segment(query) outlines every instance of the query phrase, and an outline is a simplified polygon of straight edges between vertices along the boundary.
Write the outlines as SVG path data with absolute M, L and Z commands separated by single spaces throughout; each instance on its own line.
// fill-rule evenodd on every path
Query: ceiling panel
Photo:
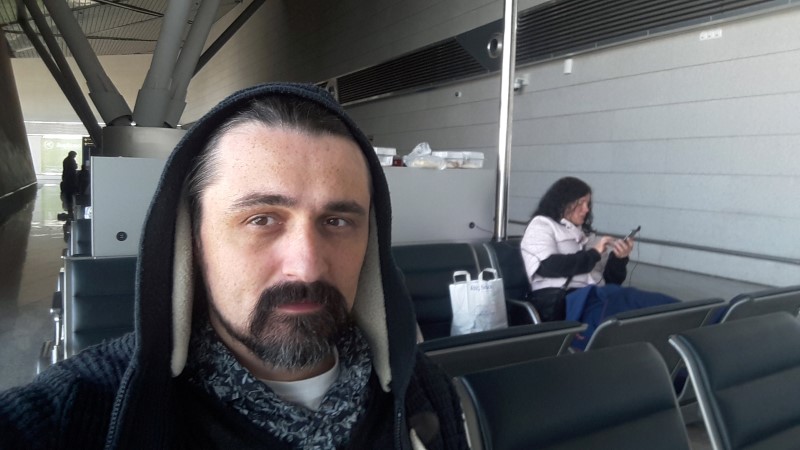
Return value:
M 168 0 L 67 0 L 69 6 L 97 55 L 149 54 L 153 52 L 163 22 Z M 35 58 L 39 56 L 18 23 L 18 4 L 25 4 L 19 0 L 0 0 L 0 25 L 5 33 L 13 58 Z M 49 16 L 41 0 L 35 1 L 42 11 L 63 52 L 67 57 L 71 54 Z M 221 0 L 217 20 L 242 3 L 242 0 Z M 200 4 L 200 0 L 194 0 L 192 4 L 192 8 L 187 25 L 183 31 L 185 36 Z M 26 16 L 35 30 L 38 30 L 26 9 Z

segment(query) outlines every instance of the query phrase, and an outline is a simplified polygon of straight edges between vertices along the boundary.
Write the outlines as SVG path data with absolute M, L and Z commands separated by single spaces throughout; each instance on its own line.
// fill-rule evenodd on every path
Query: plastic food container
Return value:
M 446 168 L 459 168 L 463 166 L 464 156 L 463 152 L 451 151 L 433 151 L 432 154 L 433 155 L 444 159 L 446 163 Z
M 382 166 L 392 166 L 394 158 L 396 155 L 396 148 L 380 147 L 374 147 L 375 151 Z
M 484 161 L 484 156 L 483 152 L 478 152 L 466 151 L 462 153 L 464 158 L 461 168 L 482 168 Z

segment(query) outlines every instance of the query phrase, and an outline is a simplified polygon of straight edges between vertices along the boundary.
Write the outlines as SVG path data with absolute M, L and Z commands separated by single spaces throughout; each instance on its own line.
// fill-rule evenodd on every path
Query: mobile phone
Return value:
M 634 237 L 641 229 L 641 224 L 634 229 L 626 236 L 622 239 L 627 240 L 628 240 Z

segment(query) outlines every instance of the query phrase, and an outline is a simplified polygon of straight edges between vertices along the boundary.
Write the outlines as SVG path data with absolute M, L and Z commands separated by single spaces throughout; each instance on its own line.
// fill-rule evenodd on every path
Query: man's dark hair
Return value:
M 200 220 L 202 216 L 201 195 L 212 181 L 215 173 L 214 166 L 218 163 L 220 156 L 217 150 L 222 137 L 236 127 L 247 124 L 261 124 L 266 127 L 290 129 L 314 136 L 330 135 L 343 137 L 351 140 L 355 140 L 346 125 L 327 109 L 315 103 L 295 97 L 283 96 L 274 96 L 251 101 L 247 108 L 227 119 L 211 134 L 204 148 L 195 158 L 186 182 L 190 211 L 192 219 L 194 237 L 198 236 Z
M 581 198 L 592 193 L 591 187 L 583 181 L 574 177 L 564 177 L 555 182 L 547 191 L 541 199 L 537 208 L 532 216 L 546 216 L 558 222 L 564 217 L 564 214 L 569 206 Z M 590 201 L 589 206 L 589 211 L 582 225 L 582 229 L 587 233 L 592 232 L 592 205 Z

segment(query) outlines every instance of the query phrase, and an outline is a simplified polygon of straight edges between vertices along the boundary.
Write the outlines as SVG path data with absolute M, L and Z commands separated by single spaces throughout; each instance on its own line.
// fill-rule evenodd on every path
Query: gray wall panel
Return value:
M 496 168 L 496 153 L 498 126 L 497 121 L 499 102 L 497 95 L 499 85 L 497 77 L 488 77 L 428 91 L 382 99 L 350 106 L 347 111 L 378 146 L 397 147 L 399 155 L 408 154 L 417 143 L 427 141 L 434 150 L 465 150 L 486 152 L 485 168 Z
M 0 110 L 0 226 L 14 212 L 22 208 L 32 197 L 31 192 L 24 192 L 32 188 L 35 193 L 35 187 L 30 185 L 36 181 L 30 152 L 27 141 L 24 122 L 10 57 L 4 32 L 0 29 L 0 96 L 3 100 L 3 106 Z
M 535 91 L 530 87 L 515 105 L 515 119 L 520 120 L 545 116 L 550 117 L 584 112 L 609 111 L 650 106 L 659 106 L 706 100 L 732 99 L 744 96 L 750 97 L 798 91 L 798 86 L 792 76 L 800 67 L 800 51 L 794 50 L 754 57 L 652 72 L 634 74 L 607 80 L 598 80 Z M 547 64 L 550 70 L 563 70 L 560 62 Z M 533 78 L 540 74 L 535 70 L 520 70 L 523 74 L 528 73 Z
M 800 241 L 792 238 L 800 223 L 800 207 L 794 199 L 800 192 L 800 122 L 800 88 L 796 75 L 800 70 L 800 12 L 794 9 L 706 27 L 723 29 L 722 39 L 699 42 L 699 29 L 575 56 L 573 74 L 563 75 L 563 60 L 524 67 L 518 72 L 528 76 L 531 84 L 516 98 L 509 210 L 511 220 L 527 221 L 541 195 L 554 180 L 567 174 L 582 177 L 594 187 L 595 227 L 609 232 L 622 233 L 637 225 L 643 225 L 641 237 L 791 258 L 800 256 Z M 643 261 L 761 283 L 785 285 L 797 283 L 798 266 L 643 244 L 639 256 Z M 523 225 L 509 226 L 509 234 L 524 232 Z
M 549 144 L 515 147 L 511 165 L 523 172 L 571 171 L 577 173 L 600 171 L 694 174 L 701 175 L 714 174 L 780 176 L 797 176 L 795 149 L 800 145 L 800 136 L 795 135 L 771 136 L 716 137 L 697 139 L 670 139 L 568 144 Z M 599 153 L 605 157 L 600 158 L 592 157 Z
M 776 40 L 799 35 L 791 26 L 800 16 L 795 10 L 720 25 L 724 38 L 700 43 L 696 30 L 576 56 L 573 74 L 564 76 L 562 60 L 520 68 L 519 75 L 528 77 L 530 83 L 516 98 L 509 208 L 510 219 L 527 221 L 542 193 L 555 179 L 568 174 L 582 177 L 595 187 L 595 225 L 600 229 L 621 234 L 642 223 L 644 237 L 785 257 L 800 255 L 799 245 L 773 238 L 797 229 L 799 208 L 791 200 L 800 190 L 798 179 L 800 159 L 794 150 L 800 143 L 800 127 L 795 123 L 800 103 L 795 75 L 800 61 L 798 45 Z M 478 142 L 490 152 L 496 145 L 496 118 L 499 77 L 495 76 L 428 91 L 351 107 L 350 111 L 383 146 L 389 141 Z M 743 271 L 741 258 L 647 245 L 639 253 L 643 261 L 770 284 L 791 284 L 797 271 L 793 266 L 749 260 Z M 525 226 L 511 224 L 508 234 L 521 234 Z M 464 98 L 476 99 L 465 110 Z M 456 125 L 461 120 L 464 135 Z
M 433 150 L 455 150 L 484 151 L 486 158 L 484 168 L 492 168 L 496 167 L 494 148 L 498 129 L 496 124 L 482 125 L 446 128 L 439 129 L 434 132 L 428 130 L 416 131 L 418 130 L 373 135 L 373 141 L 377 146 L 394 147 L 398 148 L 398 154 L 408 154 L 419 142 L 428 142 Z
M 435 134 L 437 129 L 462 126 L 494 124 L 498 121 L 490 118 L 497 114 L 498 105 L 496 99 L 479 102 L 466 102 L 460 105 L 453 105 L 441 107 L 432 105 L 426 110 L 398 114 L 362 120 L 360 124 L 371 133 L 377 134 L 398 131 L 424 130 Z

